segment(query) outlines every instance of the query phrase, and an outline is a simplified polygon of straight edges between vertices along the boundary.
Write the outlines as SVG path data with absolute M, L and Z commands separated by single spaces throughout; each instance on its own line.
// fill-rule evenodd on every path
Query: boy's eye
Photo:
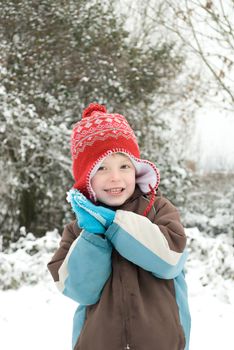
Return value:
M 120 167 L 123 169 L 129 169 L 130 167 L 130 165 L 126 164 L 125 164 Z
M 104 166 L 100 166 L 97 170 L 98 171 L 102 171 L 106 169 Z

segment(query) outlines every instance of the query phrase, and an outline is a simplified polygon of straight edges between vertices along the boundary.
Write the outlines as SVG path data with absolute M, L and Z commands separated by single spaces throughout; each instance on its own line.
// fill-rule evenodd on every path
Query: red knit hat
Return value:
M 144 193 L 148 193 L 156 190 L 159 184 L 159 172 L 154 164 L 146 160 L 141 160 L 138 144 L 134 133 L 124 116 L 117 114 L 111 114 L 107 113 L 105 106 L 95 103 L 91 103 L 83 112 L 81 121 L 77 122 L 74 126 L 71 138 L 71 150 L 73 163 L 72 167 L 75 183 L 73 187 L 79 190 L 90 199 L 95 199 L 95 194 L 91 186 L 91 180 L 104 158 L 113 153 L 120 152 L 126 154 L 130 158 L 136 169 L 136 182 Z

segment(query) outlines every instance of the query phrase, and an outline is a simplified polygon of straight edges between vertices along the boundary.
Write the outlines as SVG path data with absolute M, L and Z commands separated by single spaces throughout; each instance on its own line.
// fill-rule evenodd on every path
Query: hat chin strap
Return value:
M 146 208 L 143 213 L 143 216 L 147 216 L 151 209 L 154 203 L 155 198 L 156 194 L 154 189 L 153 189 L 151 185 L 149 185 L 151 198 L 150 199 L 148 206 Z

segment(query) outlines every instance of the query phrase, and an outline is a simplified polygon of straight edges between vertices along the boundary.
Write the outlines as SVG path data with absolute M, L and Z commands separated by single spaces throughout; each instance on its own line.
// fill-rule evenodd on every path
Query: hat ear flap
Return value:
M 133 164 L 136 170 L 136 183 L 139 187 L 143 193 L 149 193 L 153 190 L 157 190 L 158 187 L 160 182 L 160 175 L 159 171 L 155 165 L 151 162 L 147 160 L 141 159 L 139 159 L 135 157 L 130 157 Z

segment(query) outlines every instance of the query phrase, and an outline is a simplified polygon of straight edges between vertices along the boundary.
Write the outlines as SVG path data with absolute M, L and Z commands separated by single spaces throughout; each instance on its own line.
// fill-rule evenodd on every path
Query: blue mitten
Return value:
M 96 206 L 77 190 L 75 189 L 71 189 L 68 194 L 68 202 L 69 200 L 76 210 L 80 211 L 80 209 L 84 210 L 86 213 L 86 219 L 89 219 L 90 217 L 105 228 L 104 232 L 105 232 L 107 228 L 111 225 L 114 219 L 115 215 L 115 211 L 109 209 L 101 206 Z M 82 211 L 82 216 L 84 216 L 83 213 Z
M 102 234 L 106 231 L 105 227 L 95 218 L 86 211 L 81 207 L 79 206 L 79 202 L 77 198 L 77 195 L 76 190 L 71 189 L 67 194 L 67 201 L 70 203 L 75 214 L 80 228 L 85 230 L 91 233 Z

